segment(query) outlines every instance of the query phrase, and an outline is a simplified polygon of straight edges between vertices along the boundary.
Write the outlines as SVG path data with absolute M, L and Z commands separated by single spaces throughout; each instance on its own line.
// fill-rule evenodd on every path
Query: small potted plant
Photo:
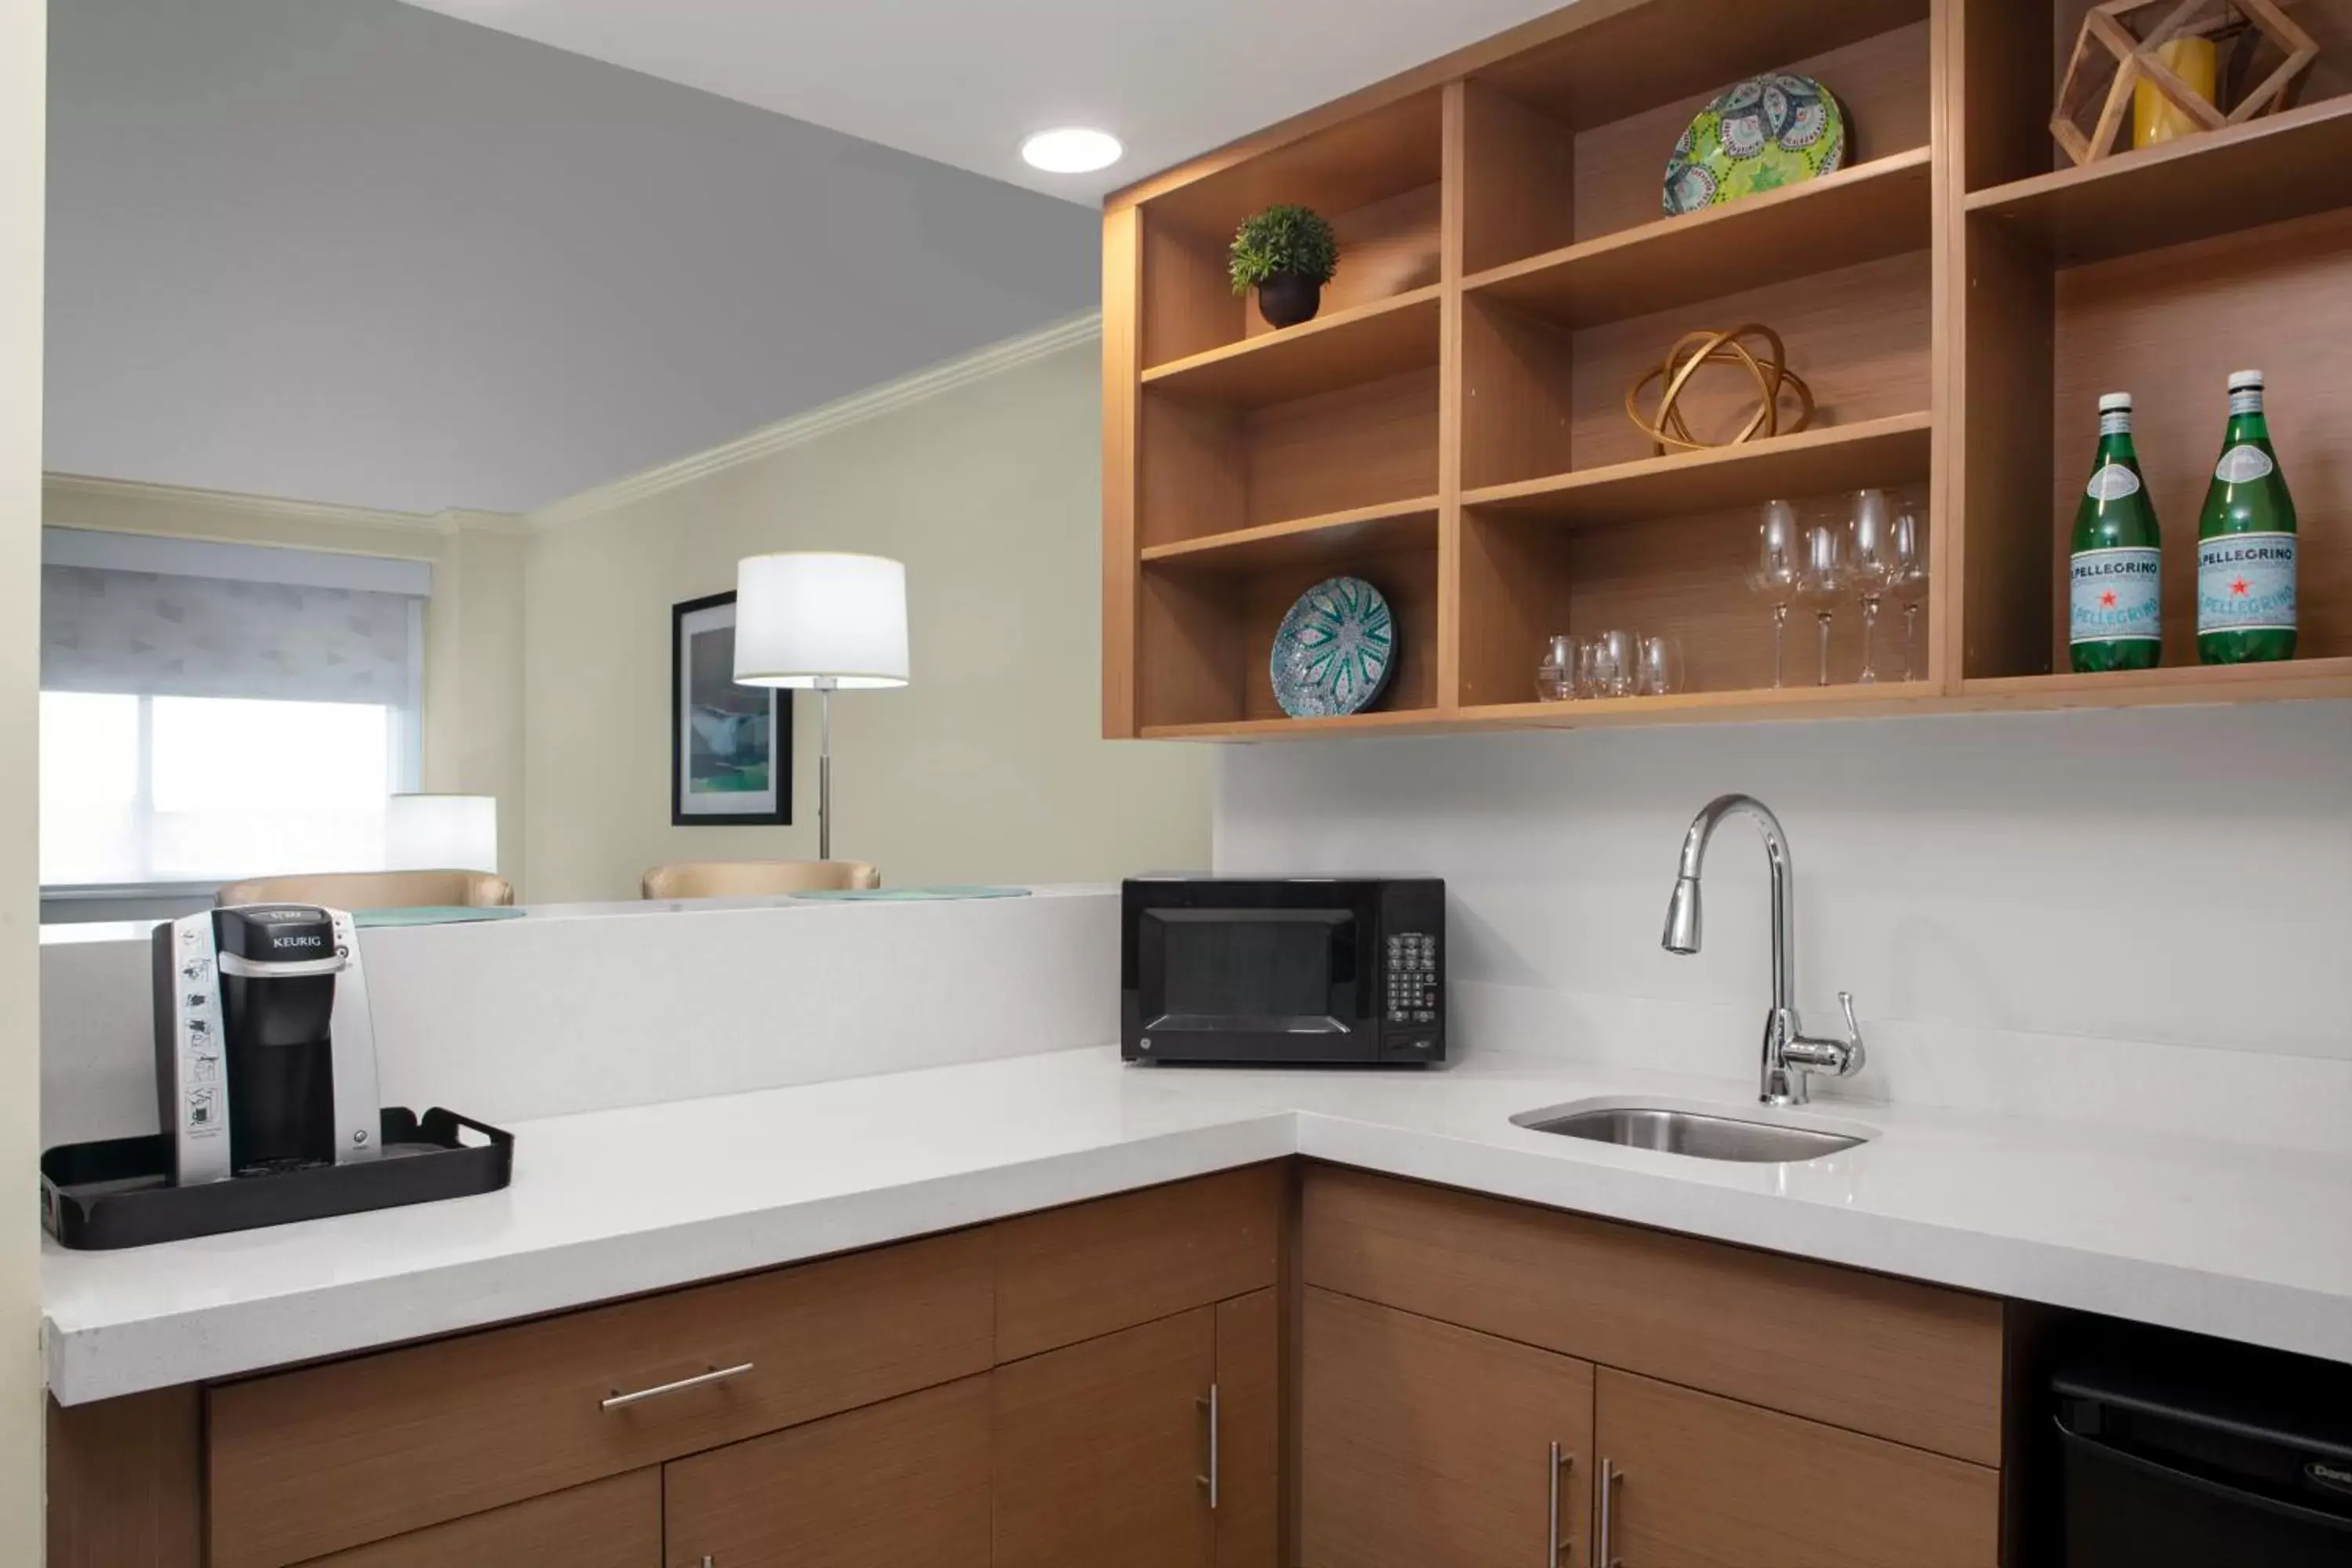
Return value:
M 1241 295 L 1255 286 L 1262 316 L 1275 328 L 1286 328 L 1312 319 L 1319 310 L 1321 287 L 1335 274 L 1339 258 L 1336 237 L 1328 222 L 1305 206 L 1279 204 L 1255 215 L 1239 226 L 1231 248 L 1230 272 L 1234 294 Z

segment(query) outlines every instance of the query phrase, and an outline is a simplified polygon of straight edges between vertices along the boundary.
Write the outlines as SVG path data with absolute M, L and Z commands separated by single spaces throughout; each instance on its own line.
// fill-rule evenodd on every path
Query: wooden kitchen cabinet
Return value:
M 1308 1289 L 1305 1305 L 1302 1499 L 1303 1568 L 1590 1568 L 1594 1369 L 1588 1363 L 1320 1289 Z
M 1599 1455 L 1616 1473 L 1609 1511 L 1608 1558 L 1639 1568 L 1992 1568 L 1998 1560 L 1999 1473 L 1991 1469 L 1625 1373 L 1602 1368 L 1596 1379 L 1595 1436 Z
M 562 1564 L 564 1568 L 661 1568 L 663 1558 L 663 1481 L 658 1468 L 647 1468 L 313 1560 L 300 1568 L 513 1568 L 519 1564 Z
M 1002 1366 L 994 1373 L 994 1568 L 1273 1568 L 1278 1559 L 1279 1355 L 1275 1297 L 1269 1289 Z
M 987 1563 L 990 1549 L 990 1379 L 982 1375 L 672 1463 L 665 1468 L 663 1509 L 669 1562 L 690 1565 L 708 1561 L 717 1568 L 942 1568 Z

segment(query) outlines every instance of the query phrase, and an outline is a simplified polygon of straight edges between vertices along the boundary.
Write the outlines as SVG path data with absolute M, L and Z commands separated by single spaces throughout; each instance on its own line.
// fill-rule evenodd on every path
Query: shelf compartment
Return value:
M 1927 473 L 1932 434 L 1932 417 L 1923 411 L 1792 434 L 1702 452 L 1669 455 L 1465 492 L 1464 503 L 1497 515 L 1518 515 L 1571 526 L 1603 526 L 1761 502 L 1780 496 L 1833 492 L 1902 484 Z
M 1145 387 L 1236 407 L 1258 407 L 1312 396 L 1438 363 L 1441 290 L 1433 286 L 1335 312 L 1279 332 L 1247 339 L 1146 370 L 1141 378 Z
M 1354 717 L 1366 724 L 1396 721 L 1383 716 L 1433 710 L 1442 627 L 1438 589 L 1437 512 L 1433 509 L 1380 521 L 1312 531 L 1278 543 L 1261 542 L 1149 562 L 1142 565 L 1138 613 L 1139 720 L 1145 733 L 1210 729 L 1247 721 L 1291 722 L 1276 703 L 1268 670 L 1274 635 L 1289 608 L 1306 590 L 1329 575 L 1356 574 L 1378 587 L 1390 603 L 1396 627 L 1397 662 L 1387 690 L 1372 713 Z M 1352 548 L 1344 536 L 1350 526 L 1373 530 L 1365 548 Z
M 1969 218 L 1969 310 L 1966 402 L 1966 679 L 2049 677 L 2067 670 L 2065 587 L 2069 532 L 2095 438 L 2097 396 L 2116 389 L 2134 393 L 2136 448 L 2164 537 L 2163 660 L 2175 670 L 2195 675 L 2195 530 L 2226 414 L 2226 376 L 2247 365 L 2265 371 L 2271 432 L 2300 515 L 2300 652 L 2313 661 L 2352 656 L 2352 384 L 2342 373 L 2340 343 L 2352 335 L 2352 206 L 2231 235 L 2064 268 L 1979 214 Z
M 1371 506 L 1146 547 L 1140 553 L 1144 563 L 1176 563 L 1222 570 L 1320 560 L 1344 560 L 1411 543 L 1435 525 L 1439 499 L 1432 495 L 1397 503 Z
M 1653 0 L 1618 12 L 1475 73 L 1475 79 L 1501 89 L 1566 124 L 1580 129 L 1623 121 L 1647 110 L 1682 110 L 1682 121 L 1727 85 L 1768 68 L 1802 68 L 1823 54 L 1903 28 L 1927 26 L 1928 0 L 1813 0 L 1809 4 L 1724 5 L 1713 0 Z M 1659 169 L 1674 136 L 1657 148 Z
M 1624 393 L 1691 330 L 1759 322 L 1771 326 L 1784 340 L 1789 368 L 1804 377 L 1816 399 L 1812 434 L 1831 432 L 1931 407 L 1934 400 L 1932 252 L 1924 248 L 1575 331 L 1477 293 L 1465 294 L 1462 310 L 1463 484 L 1473 490 L 1654 458 L 1654 444 L 1624 411 Z M 1755 385 L 1738 367 L 1717 365 L 1692 378 L 1677 405 L 1701 440 L 1727 440 L 1753 410 Z
M 1927 154 L 1934 97 L 1932 29 L 1926 4 L 1845 5 L 1800 39 L 1770 5 L 1746 8 L 1738 26 L 1716 14 L 1705 24 L 1706 47 L 1680 38 L 1656 60 L 1615 60 L 1611 74 L 1649 83 L 1633 92 L 1590 81 L 1591 37 L 1623 23 L 1605 21 L 1553 47 L 1568 50 L 1546 64 L 1547 50 L 1472 78 L 1465 89 L 1464 260 L 1471 275 L 1654 226 L 1661 218 L 1661 184 L 1669 152 L 1693 116 L 1731 82 L 1769 68 L 1811 74 L 1837 93 L 1848 114 L 1848 167 Z M 1819 270 L 1838 263 L 1803 261 L 1811 244 L 1860 237 L 1825 229 L 1796 236 L 1785 256 L 1796 271 Z M 1675 8 L 1653 0 L 1634 14 L 1645 30 Z M 1714 210 L 1718 215 L 1771 198 L 1756 195 Z M 1811 48 L 1803 58 L 1779 50 Z
M 1794 186 L 1680 217 L 1664 218 L 1486 271 L 1465 281 L 1470 292 L 1571 329 L 1607 323 L 1713 297 L 1926 248 L 1932 234 L 1931 155 L 1920 146 Z
M 1588 637 L 1611 627 L 1677 637 L 1683 646 L 1688 690 L 1661 706 L 1627 708 L 1634 715 L 1727 702 L 1744 693 L 1793 700 L 1772 691 L 1770 608 L 1749 592 L 1745 575 L 1755 558 L 1759 510 L 1744 492 L 1727 505 L 1697 505 L 1603 522 L 1465 500 L 1460 551 L 1464 633 L 1460 666 L 1460 700 L 1465 710 L 1517 705 L 1534 700 L 1535 669 L 1546 639 L 1558 632 Z M 1926 517 L 1928 455 L 1921 444 L 1902 462 L 1899 447 L 1881 451 L 1882 465 L 1864 478 Z M 1853 683 L 1861 667 L 1861 608 L 1850 600 L 1832 616 L 1831 689 Z M 1817 489 L 1782 487 L 1804 524 L 1843 524 L 1851 513 L 1851 485 L 1832 481 Z M 1815 625 L 1799 609 L 1790 616 L 1784 691 L 1815 684 L 1818 668 Z M 1861 694 L 1904 684 L 1901 609 L 1883 605 L 1876 655 L 1883 680 Z M 1933 610 L 1923 605 L 1918 626 L 1916 676 L 1925 682 L 1933 656 Z
M 2352 205 L 2352 97 L 2336 97 L 2253 121 L 1977 192 L 1967 198 L 1967 211 L 2004 226 L 2059 267 L 2072 266 L 2126 256 Z
M 1235 230 L 1247 216 L 1276 202 L 1309 205 L 1331 222 L 1341 247 L 1341 268 L 1323 291 L 1327 317 L 1436 284 L 1441 275 L 1442 94 L 1427 90 L 1249 159 L 1232 162 L 1145 201 L 1142 213 L 1142 363 L 1156 367 L 1276 331 L 1256 310 L 1255 293 L 1236 297 L 1229 284 L 1228 248 Z
M 1146 550 L 1298 520 L 1391 506 L 1435 493 L 1439 483 L 1440 384 L 1434 366 L 1286 403 L 1249 407 L 1199 401 L 1147 386 L 1142 395 L 1139 433 L 1139 544 Z

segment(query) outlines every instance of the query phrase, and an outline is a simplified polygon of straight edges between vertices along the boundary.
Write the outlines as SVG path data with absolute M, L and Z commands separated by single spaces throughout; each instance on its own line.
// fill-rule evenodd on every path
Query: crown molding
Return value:
M 866 390 L 745 434 L 725 443 L 623 478 L 533 510 L 521 520 L 531 531 L 551 531 L 808 442 L 833 432 L 902 409 L 1100 337 L 1103 318 L 1097 310 L 987 347 L 971 354 Z
M 165 507 L 183 513 L 250 520 L 262 518 L 316 525 L 389 530 L 445 536 L 463 531 L 517 533 L 525 531 L 523 520 L 514 514 L 451 510 L 429 515 L 90 476 L 49 472 L 43 475 L 43 521 L 51 525 L 124 531 L 122 521 L 110 518 L 84 520 L 74 515 L 77 501 Z

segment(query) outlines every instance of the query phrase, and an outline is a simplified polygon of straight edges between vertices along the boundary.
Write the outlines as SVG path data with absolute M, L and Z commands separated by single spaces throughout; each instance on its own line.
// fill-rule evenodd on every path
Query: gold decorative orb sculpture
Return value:
M 1675 342 L 1660 367 L 1646 374 L 1626 390 L 1625 405 L 1627 416 L 1651 437 L 1658 454 L 1740 444 L 1759 437 L 1797 432 L 1806 427 L 1815 409 L 1813 396 L 1805 381 L 1786 367 L 1786 348 L 1777 332 L 1759 323 L 1749 322 L 1727 330 L 1690 331 Z M 1755 382 L 1759 405 L 1736 435 L 1720 443 L 1699 440 L 1692 435 L 1676 403 L 1684 389 L 1701 368 L 1713 363 L 1742 366 Z M 1643 394 L 1654 383 L 1660 384 L 1655 409 L 1645 417 L 1641 405 Z M 1784 392 L 1792 393 L 1799 404 L 1792 416 L 1783 419 L 1780 404 Z M 1759 339 L 1769 356 L 1761 361 L 1743 340 Z

